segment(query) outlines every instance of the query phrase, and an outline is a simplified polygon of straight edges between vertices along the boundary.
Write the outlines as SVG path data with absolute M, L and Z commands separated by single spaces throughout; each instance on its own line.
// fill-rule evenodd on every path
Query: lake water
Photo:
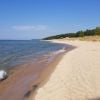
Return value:
M 62 49 L 62 47 L 63 49 L 65 45 L 63 44 L 52 43 L 50 42 L 39 40 L 0 40 L 0 70 L 3 69 L 7 70 L 8 69 L 20 64 L 29 63 L 27 62 L 33 61 L 37 59 L 41 56 L 45 55 L 49 55 L 50 54 L 58 51 Z

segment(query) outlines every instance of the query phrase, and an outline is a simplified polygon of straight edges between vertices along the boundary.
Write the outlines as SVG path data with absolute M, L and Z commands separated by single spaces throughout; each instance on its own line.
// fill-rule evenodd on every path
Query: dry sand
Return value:
M 40 87 L 37 91 L 37 95 L 35 96 L 35 100 L 100 100 L 100 42 L 94 42 L 76 41 L 71 41 L 61 40 L 59 41 L 55 40 L 52 42 L 65 43 L 70 44 L 76 46 L 77 46 L 77 48 L 65 54 L 61 60 L 56 67 L 55 71 L 54 71 L 49 79 L 46 83 L 46 84 Z

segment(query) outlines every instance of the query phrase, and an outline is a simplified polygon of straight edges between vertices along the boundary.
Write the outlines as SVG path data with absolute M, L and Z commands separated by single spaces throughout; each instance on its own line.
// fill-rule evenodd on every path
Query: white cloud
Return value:
M 47 26 L 45 25 L 40 25 L 32 26 L 22 25 L 18 25 L 16 26 L 12 26 L 13 29 L 19 31 L 30 31 L 35 32 L 46 31 L 47 30 Z
M 40 31 L 42 31 L 47 30 L 47 26 L 45 25 L 37 25 L 35 28 L 35 30 Z
M 19 31 L 29 31 L 34 29 L 36 27 L 32 26 L 13 26 L 12 28 Z

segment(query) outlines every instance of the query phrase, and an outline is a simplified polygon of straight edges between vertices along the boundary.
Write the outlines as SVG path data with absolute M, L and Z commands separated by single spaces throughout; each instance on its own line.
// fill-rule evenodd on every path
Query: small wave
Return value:
M 58 50 L 52 53 L 54 55 L 61 54 L 59 53 L 64 53 L 66 51 L 64 47 L 63 49 Z

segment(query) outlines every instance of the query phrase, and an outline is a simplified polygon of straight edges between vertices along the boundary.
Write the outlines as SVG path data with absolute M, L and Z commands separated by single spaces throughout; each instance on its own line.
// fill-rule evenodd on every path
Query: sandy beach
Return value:
M 42 56 L 35 61 L 28 63 L 20 65 L 17 66 L 9 71 L 9 76 L 6 80 L 0 81 L 0 100 L 28 100 L 31 98 L 31 94 L 33 98 L 33 93 L 35 96 L 35 92 L 39 85 L 43 82 L 44 82 L 44 80 L 48 79 L 48 78 L 55 69 L 57 67 L 55 67 L 58 63 L 64 54 L 64 51 L 58 54 L 57 52 L 53 54 L 52 52 L 50 57 L 50 55 L 48 56 Z M 65 51 L 66 52 L 67 52 L 73 49 L 73 47 L 66 45 L 68 46 Z
M 33 100 L 96 100 L 100 100 L 100 42 L 84 41 L 75 40 L 77 41 L 58 40 L 53 40 L 52 42 L 62 43 L 66 43 L 77 47 L 64 55 L 63 57 L 57 65 L 55 70 L 54 71 L 51 75 L 49 79 L 45 84 L 41 85 L 37 91 L 37 94 L 35 95 L 35 99 L 33 97 Z

